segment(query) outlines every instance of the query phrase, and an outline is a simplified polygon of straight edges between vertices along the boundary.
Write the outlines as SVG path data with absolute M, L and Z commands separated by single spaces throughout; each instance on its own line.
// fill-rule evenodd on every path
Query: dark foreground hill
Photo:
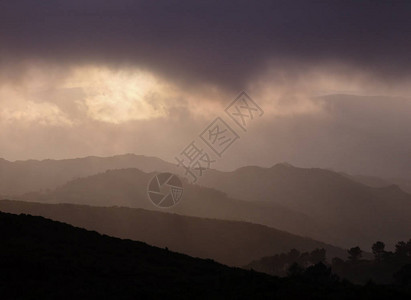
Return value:
M 355 299 L 407 299 L 407 295 L 390 287 L 378 286 L 369 286 L 361 287 L 339 282 L 318 281 L 313 276 L 310 280 L 295 279 L 291 278 L 281 279 L 256 272 L 227 267 L 211 261 L 194 258 L 167 250 L 149 246 L 144 243 L 114 238 L 39 217 L 0 213 L 0 291 L 1 299 L 138 299 L 143 298 L 162 299 L 166 298 L 191 299 L 225 299 L 229 298 L 260 299 L 272 298 L 277 299 Z
M 132 299 L 137 297 L 158 298 L 172 295 L 179 297 L 250 296 L 254 295 L 263 296 L 274 292 L 279 280 L 264 275 L 227 267 L 211 261 L 194 258 L 155 247 L 139 242 L 118 239 L 74 227 L 40 217 L 0 213 L 0 230 L 1 234 L 0 255 L 0 294 L 2 299 L 89 299 L 89 297 L 107 299 Z
M 336 256 L 344 259 L 347 255 L 345 250 L 307 238 L 298 236 L 264 226 L 250 223 L 192 217 L 169 213 L 121 207 L 96 207 L 68 204 L 45 204 L 2 200 L 0 204 L 0 211 L 18 214 L 22 213 L 41 216 L 116 237 L 142 241 L 162 248 L 167 247 L 171 250 L 202 258 L 210 258 L 222 263 L 233 266 L 242 266 L 253 260 L 266 256 L 288 251 L 293 248 L 303 251 L 311 251 L 317 248 L 325 248 L 330 259 Z

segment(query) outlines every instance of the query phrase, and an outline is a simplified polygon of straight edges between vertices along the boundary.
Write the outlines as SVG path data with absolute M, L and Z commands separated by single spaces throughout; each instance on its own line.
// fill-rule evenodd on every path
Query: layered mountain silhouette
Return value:
M 251 167 L 241 168 L 233 172 L 224 172 L 209 170 L 200 183 L 208 187 L 190 185 L 185 180 L 183 200 L 172 211 L 184 215 L 222 219 L 239 220 L 261 224 L 303 236 L 309 237 L 347 248 L 357 244 L 366 249 L 377 240 L 384 240 L 389 247 L 399 240 L 407 239 L 411 225 L 411 196 L 395 186 L 376 188 L 364 185 L 335 172 L 319 169 L 306 169 L 280 164 L 271 168 Z M 145 173 L 136 169 L 110 170 L 99 174 L 73 180 L 49 192 L 41 193 L 31 193 L 18 197 L 20 200 L 53 203 L 70 203 L 100 206 L 123 206 L 150 209 L 157 209 L 148 199 L 146 191 L 148 184 L 156 173 Z
M 345 259 L 346 254 L 345 250 L 307 238 L 301 237 L 261 225 L 239 222 L 191 217 L 168 213 L 121 207 L 97 207 L 68 204 L 44 204 L 2 200 L 0 204 L 0 211 L 19 214 L 21 213 L 41 216 L 116 237 L 142 241 L 152 245 L 203 258 L 210 258 L 222 263 L 233 266 L 242 266 L 253 260 L 265 256 L 288 251 L 294 248 L 303 251 L 310 251 L 316 248 L 325 248 L 331 258 L 337 256 Z
M 270 168 L 252 167 L 244 167 L 232 172 L 208 170 L 201 179 L 200 184 L 206 187 L 192 186 L 185 183 L 183 200 L 172 211 L 186 215 L 253 222 L 346 247 L 357 245 L 367 248 L 377 239 L 385 240 L 389 248 L 398 240 L 406 239 L 410 228 L 411 196 L 396 186 L 382 180 L 360 176 L 350 176 L 326 170 L 297 168 L 286 164 L 279 164 Z M 129 154 L 106 158 L 91 157 L 67 160 L 22 161 L 12 162 L 0 160 L 0 194 L 27 201 L 36 201 L 54 203 L 72 203 L 103 206 L 123 206 L 156 209 L 147 199 L 146 191 L 148 182 L 156 174 L 147 172 L 176 172 L 176 166 L 157 158 Z M 137 167 L 141 171 L 121 168 Z
M 184 187 L 184 196 L 178 205 L 174 206 L 172 211 L 179 214 L 191 216 L 231 220 L 240 220 L 269 226 L 303 236 L 309 236 L 313 233 L 319 232 L 317 239 L 322 240 L 331 239 L 335 234 L 328 225 L 326 226 L 307 216 L 303 213 L 294 211 L 290 209 L 274 203 L 252 202 L 234 199 L 217 190 L 189 184 L 185 180 Z M 147 193 L 147 188 L 150 181 L 155 175 L 155 173 L 148 174 L 136 169 L 125 169 L 121 170 L 114 170 L 84 178 L 74 180 L 50 192 L 44 193 L 30 193 L 20 197 L 19 200 L 52 203 L 71 203 L 98 206 L 122 206 L 158 210 L 148 198 Z
M 53 189 L 67 182 L 80 177 L 85 177 L 110 170 L 128 168 L 136 168 L 145 172 L 170 172 L 175 173 L 179 171 L 173 163 L 167 162 L 159 158 L 141 155 L 131 154 L 126 154 L 109 157 L 101 157 L 91 156 L 82 158 L 55 160 L 51 159 L 41 160 L 31 160 L 10 162 L 0 157 L 0 195 L 14 196 L 30 192 L 35 192 L 43 190 Z M 395 184 L 405 191 L 411 194 L 411 180 L 396 178 L 381 178 L 373 176 L 357 175 L 351 175 L 340 173 L 355 181 L 374 187 L 383 187 Z M 229 172 L 223 172 L 215 170 L 210 170 L 206 172 L 216 174 L 221 176 Z M 287 165 L 292 166 L 287 164 L 282 164 L 283 166 Z M 202 181 L 206 177 L 202 177 Z

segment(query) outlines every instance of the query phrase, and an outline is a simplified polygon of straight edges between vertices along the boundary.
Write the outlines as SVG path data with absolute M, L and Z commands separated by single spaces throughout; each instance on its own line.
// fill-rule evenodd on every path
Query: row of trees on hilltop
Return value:
M 372 280 L 379 283 L 390 283 L 395 282 L 403 284 L 407 284 L 410 281 L 411 275 L 408 270 L 411 268 L 411 245 L 411 239 L 407 242 L 401 241 L 396 244 L 394 251 L 386 251 L 384 242 L 379 241 L 375 242 L 371 248 L 374 258 L 371 260 L 362 259 L 363 251 L 358 247 L 351 248 L 347 251 L 348 255 L 348 260 L 345 261 L 339 258 L 334 258 L 331 265 L 334 273 L 338 274 L 341 277 L 349 279 L 352 281 L 362 283 Z
M 385 243 L 378 241 L 372 245 L 371 249 L 374 256 L 374 261 L 376 262 L 397 260 L 398 261 L 407 260 L 411 255 L 411 239 L 407 242 L 401 241 L 396 244 L 394 252 L 385 250 Z M 348 253 L 348 259 L 353 262 L 357 262 L 361 259 L 363 251 L 358 246 L 351 248 L 347 251 Z
M 353 247 L 347 250 L 347 259 L 333 258 L 330 264 L 326 262 L 326 249 L 316 249 L 310 252 L 301 252 L 295 249 L 290 250 L 289 252 L 263 258 L 248 265 L 248 268 L 278 276 L 287 276 L 292 277 L 301 276 L 310 277 L 315 275 L 321 277 L 323 280 L 338 281 L 338 278 L 345 279 L 355 283 L 362 283 L 371 282 L 388 284 L 395 283 L 403 285 L 411 285 L 411 239 L 407 242 L 400 241 L 396 245 L 394 251 L 386 251 L 384 242 L 379 241 L 375 242 L 371 248 L 374 258 L 372 259 L 363 259 L 363 250 L 359 247 Z

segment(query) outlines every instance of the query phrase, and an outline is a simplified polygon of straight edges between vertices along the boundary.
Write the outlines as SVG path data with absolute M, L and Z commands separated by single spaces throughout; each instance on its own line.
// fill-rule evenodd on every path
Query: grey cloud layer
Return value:
M 61 1 L 1 1 L 0 6 L 0 54 L 8 63 L 13 58 L 17 61 L 27 58 L 39 58 L 58 63 L 69 63 L 95 62 L 113 65 L 134 64 L 154 70 L 170 78 L 191 83 L 208 82 L 237 90 L 243 88 L 245 83 L 265 68 L 267 61 L 272 60 L 276 66 L 281 66 L 288 61 L 299 62 L 301 66 L 332 61 L 347 64 L 387 79 L 395 80 L 409 74 L 411 46 L 411 19 L 409 15 L 411 4 L 401 1 L 229 1 L 95 1 L 79 0 Z

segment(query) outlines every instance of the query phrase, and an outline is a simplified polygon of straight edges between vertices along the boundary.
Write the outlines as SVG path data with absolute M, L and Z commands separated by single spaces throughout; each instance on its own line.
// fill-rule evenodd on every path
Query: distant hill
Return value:
M 167 298 L 190 299 L 324 299 L 408 299 L 410 294 L 395 287 L 379 286 L 375 285 L 357 286 L 344 282 L 325 280 L 314 273 L 306 278 L 287 278 L 281 279 L 260 273 L 225 266 L 212 261 L 195 258 L 173 252 L 167 249 L 161 249 L 139 242 L 114 238 L 39 217 L 0 213 L 0 294 L 2 299 L 162 299 Z
M 405 192 L 409 194 L 411 194 L 411 180 L 404 179 L 398 178 L 381 178 L 373 176 L 357 175 L 353 176 L 347 175 L 349 177 L 354 180 L 369 186 L 374 187 L 385 187 L 393 185 L 397 185 L 400 188 Z
M 46 159 L 48 160 L 32 160 L 11 162 L 0 158 L 0 195 L 6 195 L 10 196 L 19 195 L 29 192 L 36 192 L 42 190 L 53 189 L 71 180 L 96 174 L 112 169 L 133 168 L 137 168 L 145 172 L 164 171 L 168 171 L 175 170 L 175 166 L 156 157 L 149 157 L 142 155 L 127 154 L 110 157 L 96 157 L 92 156 L 88 157 L 72 159 L 56 160 Z
M 304 251 L 310 251 L 316 248 L 325 248 L 329 254 L 330 259 L 335 256 L 345 258 L 345 250 L 310 239 L 301 237 L 261 225 L 247 223 L 190 217 L 168 213 L 120 207 L 96 207 L 65 204 L 44 204 L 2 200 L 0 204 L 0 211 L 18 214 L 22 213 L 41 216 L 116 237 L 142 241 L 162 248 L 167 247 L 171 250 L 202 258 L 210 258 L 222 263 L 234 266 L 242 266 L 251 261 L 266 256 L 284 252 L 294 248 Z
M 367 186 L 338 173 L 328 170 L 299 168 L 286 164 L 278 164 L 270 168 L 252 167 L 244 167 L 232 172 L 219 172 L 211 171 L 202 179 L 201 184 L 223 191 L 230 197 L 255 202 L 266 202 L 284 206 L 294 211 L 300 212 L 319 223 L 329 225 L 334 233 L 334 237 L 322 239 L 334 244 L 347 246 L 357 244 L 367 248 L 378 239 L 383 239 L 390 247 L 398 240 L 407 239 L 411 226 L 411 195 L 404 192 L 395 185 L 378 188 Z M 315 233 L 310 236 L 319 239 Z

